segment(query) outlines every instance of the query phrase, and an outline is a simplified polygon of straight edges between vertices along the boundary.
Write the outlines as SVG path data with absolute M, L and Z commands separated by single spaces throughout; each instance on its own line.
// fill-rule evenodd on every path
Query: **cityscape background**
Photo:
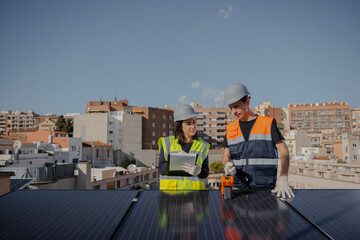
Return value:
M 116 97 L 129 100 L 133 106 L 173 107 L 181 103 L 200 102 L 207 107 L 223 107 L 223 92 L 232 82 L 243 82 L 252 94 L 252 108 L 268 100 L 276 107 L 287 107 L 288 104 L 326 102 L 335 100 L 357 106 L 360 102 L 358 91 L 360 87 L 360 46 L 360 2 L 355 0 L 336 1 L 332 0 L 290 1 L 283 0 L 265 1 L 157 1 L 48 1 L 44 0 L 30 1 L 21 0 L 15 1 L 0 1 L 0 79 L 1 83 L 0 110 L 26 111 L 30 109 L 42 115 L 53 113 L 58 115 L 66 113 L 84 113 L 84 102 L 97 101 L 101 98 L 108 101 Z
M 256 0 L 187 0 L 179 1 L 157 0 L 106 0 L 51 1 L 47 0 L 1 0 L 0 5 L 0 197 L 0 235 L 7 239 L 40 238 L 94 239 L 147 238 L 216 239 L 270 239 L 313 239 L 317 238 L 354 239 L 360 233 L 356 223 L 359 215 L 360 157 L 360 2 L 356 0 Z M 218 190 L 224 173 L 221 161 L 224 150 L 222 146 L 226 126 L 235 119 L 222 99 L 225 89 L 233 82 L 245 83 L 251 94 L 251 108 L 256 114 L 275 118 L 290 153 L 289 184 L 296 196 L 285 204 L 268 191 L 257 191 L 253 194 L 234 192 L 232 199 L 224 200 Z M 161 191 L 145 191 L 159 189 L 158 138 L 174 135 L 173 109 L 181 103 L 190 103 L 197 112 L 197 133 L 212 146 L 209 152 L 210 174 L 206 180 L 206 190 L 183 194 L 167 194 Z

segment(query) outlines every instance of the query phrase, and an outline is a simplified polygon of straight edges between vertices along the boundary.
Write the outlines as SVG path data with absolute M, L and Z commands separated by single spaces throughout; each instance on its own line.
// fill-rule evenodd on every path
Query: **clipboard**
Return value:
M 179 153 L 170 153 L 167 166 L 167 175 L 170 176 L 193 176 L 183 170 L 182 167 L 183 164 L 186 163 L 193 165 L 195 165 L 196 164 L 197 154 Z

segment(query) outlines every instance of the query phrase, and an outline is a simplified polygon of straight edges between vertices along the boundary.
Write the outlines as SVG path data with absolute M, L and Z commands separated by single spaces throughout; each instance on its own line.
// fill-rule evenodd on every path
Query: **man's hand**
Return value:
M 188 163 L 184 163 L 182 166 L 182 169 L 186 172 L 194 176 L 198 176 L 200 174 L 201 170 L 201 169 L 197 164 L 193 165 L 192 165 Z
M 286 199 L 286 193 L 289 199 L 290 198 L 296 197 L 289 186 L 288 181 L 288 177 L 286 176 L 279 176 L 279 177 L 276 183 L 276 186 L 271 192 L 275 194 L 276 193 L 278 198 L 282 199 L 282 200 Z
M 224 169 L 225 170 L 225 174 L 228 175 L 234 176 L 236 173 L 236 168 L 232 162 L 227 162 Z

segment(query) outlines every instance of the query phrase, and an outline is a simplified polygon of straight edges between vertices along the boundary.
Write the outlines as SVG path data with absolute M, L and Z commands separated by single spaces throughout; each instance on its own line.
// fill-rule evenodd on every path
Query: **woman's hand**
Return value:
M 194 176 L 196 176 L 200 174 L 201 170 L 201 169 L 197 164 L 193 165 L 192 165 L 188 163 L 185 163 L 182 165 L 182 169 L 186 172 Z

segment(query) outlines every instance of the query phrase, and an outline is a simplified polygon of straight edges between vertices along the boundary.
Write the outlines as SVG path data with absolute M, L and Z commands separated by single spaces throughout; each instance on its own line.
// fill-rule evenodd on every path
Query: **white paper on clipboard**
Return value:
M 195 165 L 196 161 L 196 154 L 180 153 L 170 153 L 170 160 L 169 171 L 183 171 L 182 166 L 184 163 L 188 163 L 192 165 Z

